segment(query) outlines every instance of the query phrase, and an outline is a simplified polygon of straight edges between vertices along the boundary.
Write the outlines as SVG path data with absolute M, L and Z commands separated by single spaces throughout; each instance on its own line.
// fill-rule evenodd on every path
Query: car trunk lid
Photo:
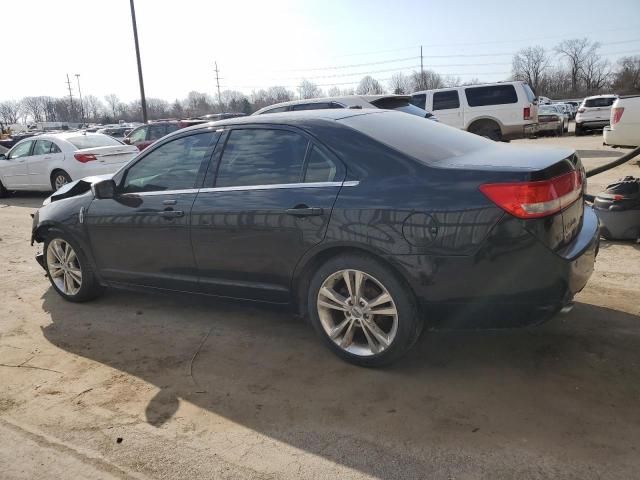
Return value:
M 107 165 L 112 164 L 119 164 L 127 162 L 138 154 L 138 150 L 135 146 L 127 145 L 119 145 L 117 146 L 108 146 L 80 149 L 74 152 L 74 158 L 83 163 L 94 161 Z

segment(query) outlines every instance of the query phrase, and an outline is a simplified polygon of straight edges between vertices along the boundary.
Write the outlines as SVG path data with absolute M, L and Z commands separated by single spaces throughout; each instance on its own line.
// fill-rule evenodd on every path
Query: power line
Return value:
M 216 81 L 218 97 L 218 101 L 222 109 L 222 104 L 220 86 L 219 79 L 220 81 L 219 75 L 219 71 L 217 65 L 217 61 L 214 62 L 215 67 L 214 72 L 215 70 L 216 77 Z

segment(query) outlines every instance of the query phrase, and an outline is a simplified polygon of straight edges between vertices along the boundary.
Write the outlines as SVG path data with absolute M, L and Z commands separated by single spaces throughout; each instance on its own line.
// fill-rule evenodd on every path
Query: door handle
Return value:
M 316 207 L 309 207 L 305 205 L 297 206 L 286 210 L 285 211 L 288 215 L 304 217 L 302 216 L 319 216 L 323 214 L 323 209 Z
M 175 199 L 167 199 L 163 201 L 163 205 L 175 205 L 177 204 L 177 200 Z
M 184 211 L 166 210 L 165 210 L 158 213 L 161 217 L 166 218 L 172 218 L 183 217 L 184 215 Z

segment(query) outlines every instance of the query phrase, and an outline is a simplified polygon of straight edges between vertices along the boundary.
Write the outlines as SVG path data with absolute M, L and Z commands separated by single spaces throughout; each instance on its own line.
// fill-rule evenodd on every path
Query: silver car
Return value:
M 268 106 L 256 111 L 253 115 L 305 110 L 330 109 L 348 108 L 352 109 L 375 108 L 400 111 L 437 121 L 436 117 L 431 113 L 421 108 L 414 105 L 411 101 L 412 97 L 408 95 L 353 95 L 338 97 L 329 97 L 299 100 L 280 103 Z
M 564 119 L 562 114 L 556 105 L 540 105 L 538 109 L 538 120 L 537 133 L 551 133 L 560 136 L 562 136 L 564 132 Z

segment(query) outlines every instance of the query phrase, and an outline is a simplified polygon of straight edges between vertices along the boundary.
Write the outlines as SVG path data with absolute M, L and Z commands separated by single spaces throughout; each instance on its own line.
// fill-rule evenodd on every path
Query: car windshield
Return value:
M 490 140 L 435 122 L 427 121 L 416 116 L 393 112 L 382 112 L 360 115 L 354 115 L 338 121 L 396 150 L 411 156 L 424 163 L 432 164 L 448 158 L 460 156 L 482 148 L 486 148 L 495 143 Z
M 72 144 L 78 149 L 83 149 L 100 147 L 111 146 L 117 146 L 121 145 L 121 142 L 109 136 L 101 134 L 96 134 L 92 135 L 80 135 L 73 137 L 69 137 L 65 139 Z

